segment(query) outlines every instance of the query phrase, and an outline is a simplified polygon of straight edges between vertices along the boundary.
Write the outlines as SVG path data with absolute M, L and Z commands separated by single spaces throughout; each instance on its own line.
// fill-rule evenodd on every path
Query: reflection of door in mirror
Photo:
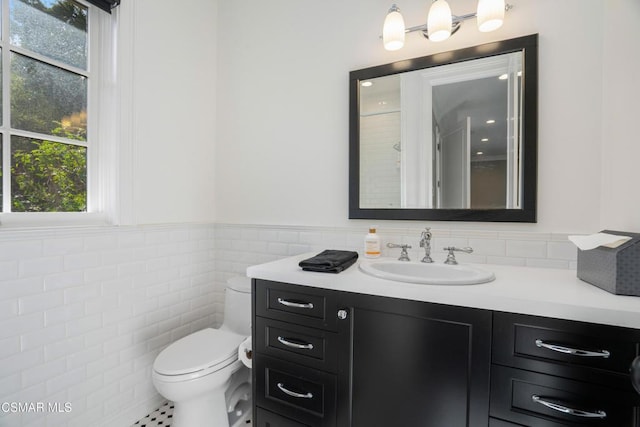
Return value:
M 441 138 L 437 148 L 438 155 L 435 160 L 442 165 L 436 168 L 441 171 L 437 185 L 439 194 L 438 199 L 440 203 L 436 208 L 455 209 L 469 208 L 470 202 L 470 157 L 471 117 L 466 117 L 459 122 L 455 128 L 441 135 Z
M 434 167 L 442 171 L 437 208 L 450 209 L 494 209 L 517 208 L 521 205 L 518 195 L 520 184 L 520 88 L 522 61 L 520 52 L 458 64 L 453 71 L 452 65 L 425 70 L 424 76 L 426 83 L 432 90 L 433 119 L 442 135 L 440 156 L 436 157 Z M 460 167 L 462 153 L 467 154 L 465 167 Z M 461 122 L 468 123 L 465 134 Z M 439 159 L 443 164 L 437 165 Z

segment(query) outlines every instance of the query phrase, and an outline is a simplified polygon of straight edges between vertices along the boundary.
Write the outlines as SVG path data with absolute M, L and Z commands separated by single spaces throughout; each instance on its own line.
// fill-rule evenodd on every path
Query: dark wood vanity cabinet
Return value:
M 308 426 L 312 427 L 461 426 L 487 426 L 489 402 L 489 372 L 491 344 L 491 313 L 487 311 L 319 289 L 254 279 L 254 369 L 255 426 L 262 427 Z
M 253 337 L 253 397 L 255 405 L 254 425 L 261 427 L 337 427 L 338 402 L 338 378 L 346 378 L 348 371 L 339 371 L 338 361 L 343 347 L 348 346 L 348 328 L 346 323 L 339 324 L 337 316 L 338 304 L 337 294 L 319 289 L 259 280 L 253 280 Z
M 589 426 L 640 427 L 640 396 L 634 391 L 630 381 L 629 370 L 631 363 L 638 354 L 640 343 L 640 331 L 631 329 L 540 317 L 495 312 L 493 323 L 493 345 L 491 375 L 491 417 L 523 426 Z M 499 426 L 503 424 L 489 424 Z
M 261 427 L 556 427 L 598 426 L 619 427 L 640 427 L 640 398 L 631 385 L 628 367 L 640 352 L 640 331 L 632 329 L 359 294 L 253 279 L 253 343 L 254 425 Z

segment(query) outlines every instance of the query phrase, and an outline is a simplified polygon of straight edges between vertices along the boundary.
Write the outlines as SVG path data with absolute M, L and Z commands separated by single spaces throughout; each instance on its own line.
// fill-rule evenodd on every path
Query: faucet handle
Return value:
M 452 246 L 448 247 L 443 248 L 443 250 L 448 251 L 447 259 L 445 260 L 445 264 L 453 265 L 457 265 L 458 263 L 456 259 L 455 260 L 455 256 L 454 252 L 458 251 L 470 254 L 471 253 L 473 252 L 473 248 L 469 247 L 460 248 Z
M 398 259 L 398 260 L 403 261 L 410 261 L 407 250 L 408 249 L 412 248 L 412 246 L 407 244 L 401 244 L 387 243 L 387 247 L 390 248 L 399 248 L 401 249 L 401 253 L 399 258 Z

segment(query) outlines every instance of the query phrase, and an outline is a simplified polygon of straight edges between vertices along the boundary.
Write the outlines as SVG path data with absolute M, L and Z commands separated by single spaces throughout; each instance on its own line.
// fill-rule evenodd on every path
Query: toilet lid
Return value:
M 208 328 L 189 335 L 171 344 L 159 354 L 154 363 L 153 369 L 161 375 L 181 375 L 200 371 L 222 363 L 221 369 L 237 357 L 238 346 L 246 337 L 227 331 Z

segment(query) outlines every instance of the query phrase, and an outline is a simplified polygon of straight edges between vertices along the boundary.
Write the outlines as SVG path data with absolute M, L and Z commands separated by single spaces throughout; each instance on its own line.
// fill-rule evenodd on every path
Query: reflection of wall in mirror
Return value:
M 507 160 L 493 160 L 491 161 L 477 161 L 471 162 L 471 209 L 504 209 L 506 205 Z
M 400 115 L 398 111 L 360 117 L 361 150 L 360 155 L 360 208 L 399 208 L 401 202 L 400 185 L 400 151 L 398 150 L 400 141 Z

